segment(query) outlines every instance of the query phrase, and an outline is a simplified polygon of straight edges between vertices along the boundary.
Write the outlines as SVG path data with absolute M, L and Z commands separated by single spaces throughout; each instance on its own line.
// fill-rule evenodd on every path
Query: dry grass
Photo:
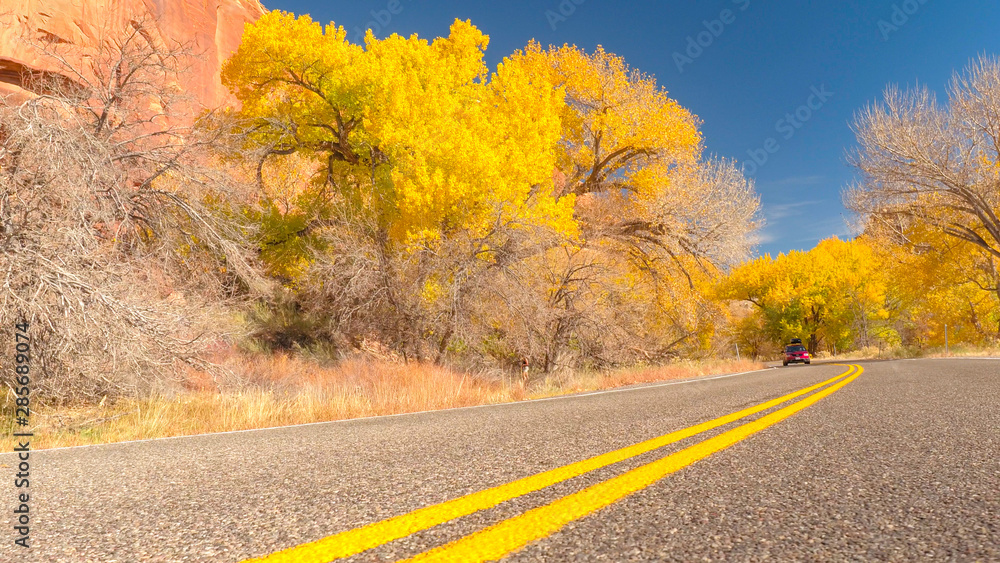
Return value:
M 279 355 L 268 357 L 228 357 L 224 362 L 235 375 L 222 381 L 199 371 L 188 374 L 187 389 L 172 396 L 160 396 L 139 400 L 125 400 L 112 405 L 92 405 L 59 409 L 43 408 L 33 414 L 35 437 L 32 448 L 48 448 L 262 428 L 515 401 L 643 383 L 760 369 L 759 363 L 727 361 L 683 362 L 661 367 L 615 371 L 605 373 L 569 372 L 532 382 L 526 390 L 518 384 L 482 375 L 464 374 L 428 364 L 398 364 L 365 360 L 348 361 L 336 367 L 323 367 L 305 360 Z M 11 399 L 8 395 L 0 428 L 8 441 L 15 425 L 9 415 Z
M 548 377 L 541 385 L 533 388 L 532 398 L 560 395 L 569 393 L 625 387 L 631 385 L 730 373 L 735 373 L 763 369 L 763 363 L 749 360 L 705 360 L 703 361 L 683 361 L 661 366 L 625 369 L 608 372 L 572 372 Z
M 980 357 L 991 357 L 996 358 L 1000 357 L 1000 349 L 996 348 L 976 346 L 962 344 L 949 348 L 947 353 L 944 348 L 933 348 L 919 349 L 896 347 L 881 349 L 874 347 L 870 347 L 834 356 L 828 353 L 821 353 L 817 355 L 817 359 L 824 360 L 836 360 L 841 361 L 891 359 L 959 357 L 971 358 Z
M 926 352 L 922 357 L 936 358 L 951 357 L 963 357 L 972 358 L 976 357 L 991 358 L 1000 358 L 1000 348 L 982 347 L 976 347 L 961 345 L 956 347 L 950 348 L 946 353 L 944 349 L 936 349 Z

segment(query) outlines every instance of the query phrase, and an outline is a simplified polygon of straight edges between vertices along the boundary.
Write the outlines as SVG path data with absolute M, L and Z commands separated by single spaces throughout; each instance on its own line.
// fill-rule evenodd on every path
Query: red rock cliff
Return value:
M 245 23 L 255 20 L 266 11 L 258 0 L 0 0 L 0 94 L 26 95 L 23 78 L 26 72 L 50 73 L 57 71 L 57 67 L 30 44 L 46 40 L 60 43 L 81 53 L 94 49 L 111 24 L 121 25 L 131 20 L 146 19 L 159 34 L 162 44 L 188 46 L 193 55 L 185 66 L 189 69 L 180 76 L 181 87 L 207 107 L 218 107 L 227 96 L 219 77 L 221 65 L 239 45 Z

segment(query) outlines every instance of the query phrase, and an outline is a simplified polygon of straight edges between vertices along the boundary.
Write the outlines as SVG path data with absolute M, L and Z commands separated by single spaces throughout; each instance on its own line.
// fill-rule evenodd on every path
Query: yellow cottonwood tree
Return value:
M 949 327 L 949 343 L 984 344 L 1000 339 L 1000 304 L 995 289 L 996 282 L 995 265 L 992 258 L 977 251 L 971 243 L 946 236 L 930 225 L 914 222 L 902 229 L 890 232 L 872 229 L 873 235 L 868 237 L 885 267 L 893 290 L 906 314 L 900 323 L 900 330 L 908 342 L 916 347 L 944 345 L 945 324 Z
M 549 225 L 573 235 L 572 197 L 557 197 L 553 192 L 554 149 L 561 132 L 562 91 L 504 64 L 490 79 L 482 56 L 489 39 L 468 22 L 455 21 L 449 36 L 429 42 L 415 36 L 378 39 L 369 34 L 364 47 L 348 43 L 343 27 L 321 26 L 308 17 L 273 11 L 247 27 L 241 46 L 223 68 L 222 79 L 241 102 L 249 145 L 260 150 L 260 165 L 277 156 L 300 153 L 318 161 L 317 184 L 351 209 L 372 213 L 390 240 L 405 243 L 433 240 L 452 228 L 483 232 L 501 215 Z
M 698 280 L 715 275 L 719 266 L 741 261 L 749 251 L 750 232 L 757 227 L 758 202 L 751 184 L 730 161 L 703 160 L 698 118 L 669 97 L 653 78 L 629 67 L 622 58 L 600 48 L 589 54 L 574 46 L 544 48 L 533 42 L 506 61 L 565 90 L 566 102 L 562 117 L 563 130 L 558 149 L 556 193 L 577 195 L 574 215 L 580 224 L 583 244 L 589 251 L 603 256 L 602 282 L 608 287 L 635 288 L 625 300 L 613 300 L 616 307 L 641 310 L 642 325 L 619 325 L 633 340 L 624 346 L 639 348 L 645 358 L 678 354 L 678 345 L 689 352 L 706 348 L 721 310 L 706 297 Z
M 589 237 L 612 238 L 644 252 L 676 257 L 687 255 L 723 264 L 741 261 L 749 249 L 750 234 L 759 224 L 756 218 L 759 203 L 751 185 L 730 161 L 702 160 L 702 142 L 698 118 L 667 95 L 654 79 L 632 68 L 621 58 L 600 48 L 589 54 L 574 46 L 544 48 L 535 42 L 511 57 L 509 64 L 518 65 L 566 90 L 566 100 L 558 159 L 560 192 L 578 195 L 576 215 Z
M 375 336 L 417 356 L 436 355 L 490 341 L 486 355 L 530 355 L 545 367 L 588 358 L 604 364 L 659 358 L 709 347 L 721 309 L 704 295 L 720 268 L 745 257 L 759 206 L 752 186 L 731 161 L 703 160 L 698 120 L 653 81 L 603 49 L 589 54 L 572 46 L 544 50 L 535 43 L 507 58 L 491 73 L 482 60 L 489 39 L 469 22 L 455 21 L 447 38 L 366 37 L 364 46 L 350 44 L 342 27 L 318 25 L 308 17 L 273 11 L 248 27 L 239 50 L 224 67 L 222 77 L 242 104 L 237 116 L 263 192 L 268 194 L 256 216 L 270 236 L 272 272 L 288 279 L 304 304 L 329 303 L 319 318 L 339 331 L 362 313 L 385 329 Z M 283 184 L 280 162 L 294 157 L 314 170 L 310 186 Z M 291 207 L 275 204 L 276 199 L 294 193 Z M 528 326 L 514 331 L 514 319 Z
M 734 270 L 719 286 L 720 296 L 724 299 L 742 300 L 752 303 L 761 319 L 759 323 L 743 323 L 748 327 L 761 326 L 776 345 L 786 342 L 791 338 L 802 338 L 814 354 L 822 346 L 844 350 L 853 346 L 863 347 L 878 341 L 898 345 L 899 337 L 892 323 L 898 312 L 891 294 L 889 278 L 878 254 L 864 240 L 844 241 L 834 238 L 822 241 L 809 252 L 793 251 L 773 259 L 768 255 L 751 261 Z

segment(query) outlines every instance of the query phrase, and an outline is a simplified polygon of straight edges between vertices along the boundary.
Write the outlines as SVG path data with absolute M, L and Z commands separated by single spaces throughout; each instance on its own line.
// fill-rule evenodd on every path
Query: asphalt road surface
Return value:
M 31 453 L 30 550 L 13 545 L 16 459 L 12 453 L 0 454 L 0 501 L 9 522 L 0 533 L 0 561 L 241 561 L 276 554 L 264 561 L 324 561 L 344 554 L 344 561 L 436 560 L 577 561 L 947 560 L 1000 562 L 1000 360 L 918 360 L 859 363 L 863 370 L 842 365 L 793 366 L 739 375 L 542 401 L 257 431 Z

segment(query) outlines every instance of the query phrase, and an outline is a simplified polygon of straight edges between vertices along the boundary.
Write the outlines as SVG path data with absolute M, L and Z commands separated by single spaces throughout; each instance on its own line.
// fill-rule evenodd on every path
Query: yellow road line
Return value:
M 497 524 L 458 540 L 408 559 L 405 563 L 448 561 L 477 562 L 497 560 L 533 541 L 547 537 L 569 523 L 616 502 L 633 493 L 649 486 L 666 476 L 732 445 L 799 412 L 848 384 L 864 371 L 860 366 L 851 366 L 857 370 L 853 375 L 821 391 L 786 407 L 653 462 Z
M 316 541 L 289 548 L 260 558 L 248 559 L 242 563 L 324 563 L 356 554 L 472 513 L 493 507 L 506 501 L 656 449 L 763 411 L 820 388 L 849 375 L 853 367 L 847 372 L 820 383 L 740 411 L 633 445 L 485 490 L 416 510 L 409 513 L 329 536 Z

